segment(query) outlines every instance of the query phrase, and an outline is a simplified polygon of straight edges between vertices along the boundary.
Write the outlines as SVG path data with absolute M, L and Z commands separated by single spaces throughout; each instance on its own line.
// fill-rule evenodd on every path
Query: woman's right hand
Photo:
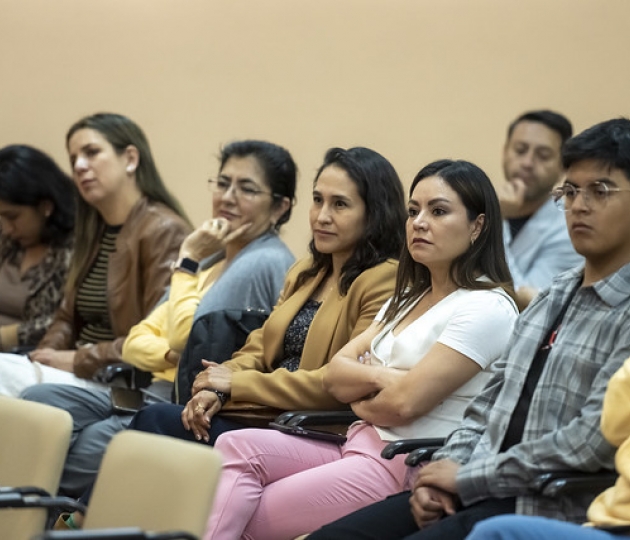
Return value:
M 242 235 L 246 230 L 250 228 L 251 224 L 247 224 L 243 225 L 234 231 L 231 231 L 230 224 L 225 218 L 217 218 L 215 219 L 207 220 L 187 237 L 182 244 L 179 254 L 180 258 L 187 257 L 196 261 L 200 261 L 224 248 L 228 243 Z
M 197 393 L 185 406 L 181 414 L 182 422 L 186 430 L 192 431 L 197 441 L 202 440 L 207 443 L 209 442 L 209 431 L 211 423 L 211 418 L 220 411 L 222 405 L 216 393 L 206 390 Z
M 28 354 L 28 357 L 31 361 L 36 362 L 58 369 L 72 373 L 74 365 L 74 358 L 77 350 L 56 350 L 49 348 L 43 348 L 41 349 L 35 349 Z
M 213 362 L 202 360 L 202 364 L 205 369 L 196 375 L 191 390 L 193 396 L 204 390 L 218 390 L 227 394 L 231 393 L 232 371 L 228 368 L 220 364 Z

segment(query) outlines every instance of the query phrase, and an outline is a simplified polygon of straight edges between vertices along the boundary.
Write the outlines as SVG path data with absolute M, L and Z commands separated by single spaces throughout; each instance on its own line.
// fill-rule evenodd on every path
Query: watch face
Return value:
M 191 273 L 196 273 L 199 267 L 199 263 L 189 258 L 183 258 L 178 262 L 177 267 L 183 270 L 187 271 Z

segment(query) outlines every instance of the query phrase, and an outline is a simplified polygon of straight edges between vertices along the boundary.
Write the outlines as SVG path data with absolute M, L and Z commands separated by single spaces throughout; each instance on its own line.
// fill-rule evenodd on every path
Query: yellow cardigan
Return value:
M 283 369 L 273 370 L 273 362 L 282 356 L 285 332 L 294 317 L 314 292 L 324 276 L 320 274 L 296 290 L 296 279 L 300 272 L 311 265 L 310 257 L 299 261 L 288 271 L 285 285 L 277 305 L 264 325 L 251 333 L 245 345 L 223 364 L 233 370 L 231 398 L 224 408 L 226 412 L 237 410 L 250 410 L 266 406 L 283 410 L 306 409 L 339 409 L 344 407 L 323 389 L 322 379 L 324 367 L 339 349 L 369 326 L 383 304 L 393 293 L 398 262 L 390 260 L 364 272 L 356 278 L 345 296 L 334 293 L 329 294 L 319 308 L 310 326 L 304 346 L 299 369 L 293 373 Z
M 156 379 L 174 382 L 177 367 L 166 361 L 165 357 L 170 348 L 180 353 L 184 348 L 190 332 L 195 311 L 201 299 L 213 283 L 205 283 L 214 265 L 195 276 L 184 272 L 175 272 L 171 279 L 171 288 L 168 300 L 160 304 L 141 322 L 132 327 L 123 345 L 122 356 L 124 361 L 143 370 L 152 372 Z
M 590 524 L 625 525 L 630 524 L 630 360 L 629 358 L 610 380 L 605 394 L 602 413 L 601 429 L 604 436 L 613 446 L 618 447 L 615 457 L 615 464 L 619 476 L 614 486 L 601 493 L 591 504 L 587 513 Z

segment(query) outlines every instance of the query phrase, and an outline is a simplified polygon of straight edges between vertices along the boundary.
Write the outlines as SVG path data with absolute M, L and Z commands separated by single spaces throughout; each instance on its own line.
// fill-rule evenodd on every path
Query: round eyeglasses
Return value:
M 270 195 L 276 197 L 273 193 L 261 190 L 253 185 L 241 184 L 220 178 L 216 179 L 209 179 L 208 184 L 213 191 L 218 194 L 223 195 L 230 191 L 231 188 L 235 197 L 241 199 L 252 200 L 261 195 Z
M 611 194 L 630 191 L 630 189 L 624 189 L 616 187 L 612 187 L 605 182 L 600 181 L 596 181 L 582 188 L 578 188 L 572 184 L 566 183 L 560 187 L 556 188 L 552 191 L 552 197 L 558 209 L 566 212 L 570 210 L 579 193 L 582 193 L 583 201 L 585 205 L 592 209 L 604 207 Z

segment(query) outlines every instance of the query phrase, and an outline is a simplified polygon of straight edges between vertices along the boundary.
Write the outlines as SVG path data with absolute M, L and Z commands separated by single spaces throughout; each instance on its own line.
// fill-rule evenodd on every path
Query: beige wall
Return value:
M 629 114 L 630 1 L 621 0 L 0 0 L 0 145 L 22 141 L 40 147 L 65 164 L 64 131 L 81 116 L 103 109 L 122 113 L 136 120 L 148 134 L 159 166 L 172 190 L 178 195 L 196 224 L 207 216 L 210 197 L 204 181 L 216 172 L 215 156 L 222 143 L 245 137 L 265 138 L 289 147 L 301 169 L 298 207 L 283 236 L 297 255 L 304 253 L 309 235 L 306 214 L 313 173 L 328 146 L 366 145 L 380 151 L 393 162 L 407 186 L 419 167 L 441 156 L 470 159 L 486 169 L 494 181 L 501 181 L 500 152 L 507 122 L 526 108 L 553 107 L 569 115 L 578 130 L 609 117 Z

